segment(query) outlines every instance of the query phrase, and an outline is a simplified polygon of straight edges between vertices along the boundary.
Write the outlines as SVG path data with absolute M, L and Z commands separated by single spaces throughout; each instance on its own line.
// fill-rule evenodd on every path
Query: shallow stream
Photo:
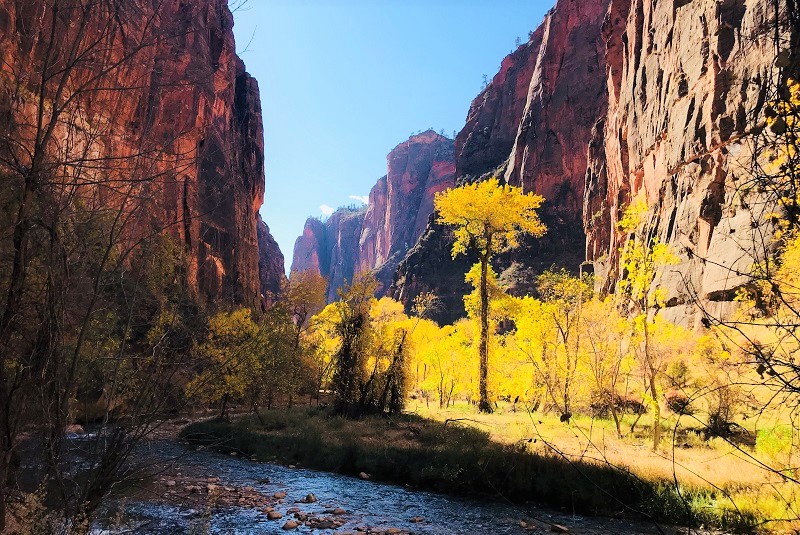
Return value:
M 141 459 L 154 464 L 170 462 L 172 471 L 184 478 L 188 475 L 202 481 L 219 479 L 220 488 L 247 488 L 271 498 L 277 492 L 286 492 L 286 498 L 272 505 L 283 517 L 278 520 L 269 520 L 262 507 L 228 505 L 211 508 L 195 503 L 183 504 L 174 491 L 162 493 L 158 482 L 151 488 L 110 500 L 106 508 L 110 516 L 114 510 L 123 511 L 122 522 L 111 529 L 109 520 L 95 525 L 94 534 L 182 534 L 186 533 L 253 534 L 288 533 L 283 528 L 285 522 L 294 518 L 292 510 L 322 517 L 333 508 L 345 509 L 337 518 L 345 523 L 336 529 L 316 529 L 302 524 L 291 533 L 378 533 L 499 535 L 558 532 L 554 524 L 565 527 L 573 534 L 619 534 L 660 533 L 658 528 L 651 524 L 580 516 L 490 501 L 459 498 L 323 472 L 258 462 L 205 450 L 197 451 L 170 441 L 155 441 L 140 450 Z M 310 493 L 316 495 L 317 503 L 297 503 Z M 673 534 L 675 529 L 662 528 L 664 533 Z M 181 483 L 169 482 L 174 487 L 180 487 Z

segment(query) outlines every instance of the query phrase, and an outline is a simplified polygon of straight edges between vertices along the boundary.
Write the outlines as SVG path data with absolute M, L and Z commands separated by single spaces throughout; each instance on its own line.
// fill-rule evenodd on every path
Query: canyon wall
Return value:
M 667 307 L 661 314 L 690 326 L 698 320 L 701 309 L 718 316 L 732 312 L 734 290 L 746 282 L 752 260 L 764 251 L 764 213 L 769 211 L 756 191 L 743 194 L 738 185 L 747 179 L 753 153 L 753 133 L 762 116 L 767 81 L 775 78 L 772 8 L 767 0 L 559 0 L 527 43 L 505 58 L 492 82 L 472 103 L 464 129 L 456 137 L 456 181 L 480 180 L 493 175 L 547 198 L 541 214 L 549 229 L 545 238 L 527 241 L 519 250 L 497 257 L 495 268 L 513 293 L 531 292 L 534 277 L 552 264 L 576 272 L 585 259 L 585 269 L 595 271 L 598 289 L 610 293 L 620 275 L 619 252 L 627 238 L 616 226 L 626 207 L 636 199 L 644 199 L 648 207 L 641 233 L 669 244 L 681 261 L 662 272 L 654 283 L 667 289 Z M 464 314 L 461 296 L 469 290 L 462 277 L 474 259 L 449 260 L 452 231 L 432 223 L 399 267 L 391 293 L 408 307 L 419 292 L 432 291 L 444 302 L 437 319 L 449 322 Z
M 356 274 L 373 271 L 378 279 L 380 296 L 387 292 L 397 266 L 425 229 L 433 209 L 434 194 L 454 185 L 453 141 L 430 130 L 413 136 L 393 149 L 387 157 L 387 174 L 379 180 L 370 192 L 368 204 L 361 208 L 341 208 L 323 222 L 311 217 L 306 223 L 303 234 L 296 240 L 291 272 L 298 272 L 313 269 L 329 279 L 328 300 L 334 300 L 339 289 Z
M 498 257 L 496 268 L 513 293 L 531 292 L 537 274 L 554 265 L 576 271 L 586 255 L 582 210 L 588 146 L 593 126 L 607 109 L 604 51 L 601 29 L 610 0 L 560 0 L 527 42 L 503 60 L 499 72 L 472 103 L 465 126 L 455 139 L 457 181 L 466 182 L 497 175 L 512 184 L 543 195 L 546 200 L 540 215 L 548 227 L 548 234 L 540 239 L 526 241 L 520 249 Z M 435 319 L 448 322 L 464 315 L 462 296 L 469 291 L 463 275 L 476 260 L 468 255 L 451 260 L 452 232 L 439 225 L 431 224 L 419 243 L 401 264 L 395 278 L 392 294 L 409 306 L 420 292 L 434 292 L 443 301 Z
M 763 253 L 766 243 L 761 239 L 764 204 L 737 186 L 749 180 L 754 127 L 761 121 L 767 81 L 775 78 L 772 8 L 767 0 L 694 0 L 645 2 L 641 0 L 614 0 L 603 28 L 605 46 L 608 110 L 594 128 L 589 154 L 585 199 L 585 217 L 588 259 L 594 263 L 600 288 L 610 291 L 620 274 L 619 251 L 627 237 L 616 228 L 623 210 L 635 197 L 648 203 L 645 230 L 648 236 L 669 244 L 681 262 L 665 270 L 656 283 L 667 290 L 667 307 L 661 314 L 691 326 L 698 318 L 698 304 L 717 318 L 733 310 L 733 290 L 746 281 L 754 257 Z
M 129 203 L 133 222 L 128 225 L 132 238 L 154 232 L 169 233 L 185 251 L 188 287 L 194 296 L 206 302 L 224 301 L 258 307 L 262 276 L 277 278 L 277 248 L 262 252 L 262 270 L 259 266 L 258 211 L 264 195 L 264 156 L 262 120 L 258 86 L 235 53 L 233 18 L 226 0 L 100 2 L 85 9 L 73 3 L 57 13 L 45 0 L 0 0 L 1 112 L 4 118 L 4 139 L 28 136 L 35 146 L 35 115 L 43 109 L 46 120 L 53 110 L 62 109 L 50 144 L 43 148 L 50 158 L 64 157 L 69 147 L 102 164 L 102 180 L 84 169 L 69 169 L 70 180 L 101 184 L 82 189 L 86 202 L 108 207 Z M 6 142 L 0 151 L 15 158 L 16 147 Z M 66 84 L 59 84 L 63 71 L 68 73 Z M 19 168 L 29 170 L 35 161 Z

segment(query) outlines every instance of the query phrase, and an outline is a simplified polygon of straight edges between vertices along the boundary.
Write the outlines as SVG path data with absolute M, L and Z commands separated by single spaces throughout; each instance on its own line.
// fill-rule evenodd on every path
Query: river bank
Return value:
M 149 442 L 137 455 L 138 460 L 149 460 L 159 474 L 149 482 L 108 500 L 103 520 L 95 524 L 94 535 L 114 535 L 129 533 L 158 535 L 219 533 L 236 535 L 296 532 L 301 533 L 345 534 L 510 535 L 555 533 L 559 532 L 587 535 L 689 534 L 688 530 L 660 527 L 650 523 L 582 516 L 569 513 L 484 499 L 459 498 L 431 492 L 307 469 L 251 460 L 242 456 L 191 447 L 166 439 Z
M 439 422 L 408 414 L 395 419 L 371 418 L 355 421 L 334 417 L 320 409 L 297 408 L 292 410 L 265 411 L 260 418 L 245 415 L 231 422 L 214 420 L 186 427 L 180 435 L 195 446 L 214 448 L 222 452 L 295 466 L 303 466 L 356 477 L 361 476 L 414 488 L 485 500 L 500 500 L 521 506 L 544 505 L 566 514 L 583 514 L 671 524 L 715 525 L 722 529 L 753 531 L 754 518 L 748 516 L 728 515 L 720 508 L 708 508 L 714 497 L 707 489 L 681 487 L 678 492 L 672 482 L 665 480 L 645 480 L 628 471 L 597 462 L 568 460 L 557 455 L 532 454 L 533 440 L 512 444 L 500 444 L 491 440 L 489 434 L 456 421 Z

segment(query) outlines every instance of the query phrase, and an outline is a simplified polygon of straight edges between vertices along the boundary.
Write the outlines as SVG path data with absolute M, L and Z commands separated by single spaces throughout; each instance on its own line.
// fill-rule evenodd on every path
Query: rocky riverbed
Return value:
M 126 533 L 149 534 L 192 534 L 211 533 L 243 535 L 260 533 L 389 534 L 525 534 L 568 533 L 594 535 L 615 533 L 619 535 L 701 533 L 693 530 L 661 527 L 648 523 L 590 517 L 498 502 L 453 497 L 371 481 L 367 473 L 355 478 L 296 467 L 260 462 L 234 454 L 225 454 L 178 443 L 168 431 L 139 448 L 137 461 L 150 465 L 155 476 L 109 499 L 104 509 L 103 519 L 94 525 L 94 535 L 109 535 Z

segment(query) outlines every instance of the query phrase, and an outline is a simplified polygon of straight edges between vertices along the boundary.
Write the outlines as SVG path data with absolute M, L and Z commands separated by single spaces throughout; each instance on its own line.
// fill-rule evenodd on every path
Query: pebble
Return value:
M 424 518 L 419 516 L 414 516 L 416 517 L 412 517 L 410 520 L 411 523 L 422 523 L 424 522 Z
M 282 529 L 285 530 L 291 530 L 295 529 L 299 527 L 299 523 L 295 521 L 291 520 L 289 520 L 283 525 Z
M 267 513 L 267 518 L 270 520 L 278 520 L 282 518 L 284 516 L 279 512 L 275 511 L 271 511 Z
M 165 482 L 165 486 L 168 487 L 173 487 L 177 484 L 175 480 L 169 480 Z
M 365 480 L 369 480 L 371 476 L 368 474 L 364 472 L 360 472 L 358 476 L 360 479 Z
M 305 503 L 313 503 L 317 502 L 317 498 L 316 497 L 313 493 L 308 493 L 310 494 L 307 494 L 304 500 Z
M 281 491 L 279 492 L 275 492 L 272 496 L 276 499 L 284 499 L 286 496 L 286 492 Z

